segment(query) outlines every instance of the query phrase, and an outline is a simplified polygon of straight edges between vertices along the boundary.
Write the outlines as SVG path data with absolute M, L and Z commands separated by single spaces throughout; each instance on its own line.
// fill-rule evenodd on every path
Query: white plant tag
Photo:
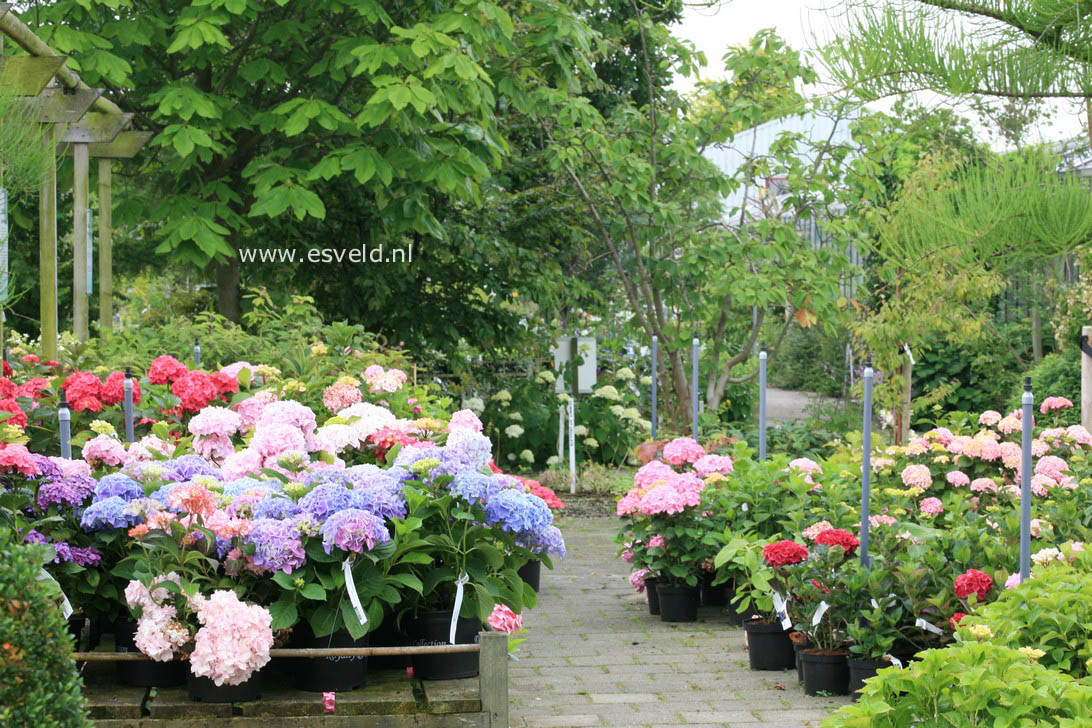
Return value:
M 457 622 L 461 608 L 464 596 L 464 585 L 470 581 L 468 576 L 465 572 L 460 575 L 456 581 L 456 591 L 455 602 L 451 618 L 449 632 L 449 644 L 455 644 Z
M 882 656 L 891 662 L 894 667 L 898 669 L 902 669 L 904 668 L 903 664 L 900 659 L 890 654 L 886 654 Z
M 355 580 L 351 569 L 352 563 L 352 559 L 344 559 L 342 565 L 342 569 L 350 602 L 356 616 L 361 625 L 366 625 L 368 620 L 359 598 L 355 585 Z
M 819 605 L 812 617 L 811 623 L 814 627 L 819 624 L 826 611 L 828 610 L 830 605 L 823 600 Z
M 775 591 L 772 596 L 773 603 L 776 614 L 780 618 L 783 629 L 790 629 L 792 626 L 792 620 L 787 611 L 787 600 Z
M 741 507 L 742 512 L 748 512 L 749 508 L 748 504 L 744 502 Z
M 67 597 L 56 580 L 42 567 L 36 580 L 46 580 L 53 581 L 57 586 L 62 600 L 61 609 L 64 619 L 68 619 L 73 613 L 73 609 Z
M 920 617 L 915 620 L 915 626 L 934 634 L 939 635 L 943 635 L 943 631 L 931 623 Z

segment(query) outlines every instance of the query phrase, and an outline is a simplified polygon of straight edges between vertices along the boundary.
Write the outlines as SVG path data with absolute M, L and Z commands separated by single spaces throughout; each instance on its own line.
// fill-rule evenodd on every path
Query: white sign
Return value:
M 579 393 L 585 394 L 590 393 L 594 390 L 597 380 L 597 372 L 596 339 L 592 337 L 578 337 L 578 358 L 583 360 L 578 366 L 578 377 Z M 554 365 L 555 371 L 559 373 L 555 383 L 555 392 L 568 392 L 571 388 L 571 374 L 566 367 L 570 359 L 571 351 L 571 337 L 561 337 L 557 341 L 553 350 Z M 567 373 L 564 377 L 559 375 L 564 367 Z

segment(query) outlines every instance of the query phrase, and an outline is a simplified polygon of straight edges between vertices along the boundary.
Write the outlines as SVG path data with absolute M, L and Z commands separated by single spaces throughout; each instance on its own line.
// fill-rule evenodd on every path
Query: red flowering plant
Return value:
M 827 653 L 844 651 L 848 640 L 846 629 L 847 617 L 852 606 L 848 591 L 843 587 L 841 570 L 851 561 L 859 545 L 858 539 L 845 529 L 828 529 L 816 534 L 811 551 L 791 541 L 793 548 L 785 547 L 782 553 L 773 554 L 775 558 L 798 558 L 802 551 L 807 557 L 783 571 L 783 581 L 788 600 L 788 610 L 796 630 L 804 635 L 812 650 Z

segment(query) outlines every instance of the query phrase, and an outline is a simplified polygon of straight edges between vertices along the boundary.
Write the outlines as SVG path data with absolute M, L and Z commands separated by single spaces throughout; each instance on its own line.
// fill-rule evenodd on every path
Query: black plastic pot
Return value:
M 80 649 L 82 635 L 84 627 L 87 621 L 85 617 L 81 615 L 70 616 L 67 622 L 68 630 L 73 638 L 75 647 L 77 651 Z
M 731 594 L 731 583 L 727 582 L 713 586 L 711 576 L 701 581 L 701 604 L 705 606 L 722 607 L 728 605 Z
M 739 625 L 743 625 L 747 619 L 753 615 L 753 609 L 743 609 L 734 603 L 735 597 L 735 585 L 730 583 L 728 589 L 729 598 L 727 604 L 726 616 L 730 624 Z
M 782 628 L 779 622 L 770 623 L 756 620 L 744 622 L 744 626 L 747 636 L 750 669 L 755 671 L 768 670 L 785 670 L 795 668 L 795 656 L 792 642 L 788 636 L 788 631 Z
M 116 678 L 121 684 L 140 687 L 173 687 L 185 684 L 188 672 L 188 663 L 180 661 L 163 662 L 153 661 L 130 662 L 122 661 L 116 663 Z M 134 643 L 136 623 L 126 619 L 119 619 L 114 624 L 115 648 L 117 652 L 139 652 Z
M 834 695 L 846 695 L 849 691 L 849 676 L 848 657 L 846 653 L 825 654 L 817 652 L 811 647 L 800 652 L 800 657 L 803 670 L 804 686 L 805 693 L 810 696 L 814 696 L 821 692 Z
M 370 646 L 377 647 L 409 646 L 413 641 L 398 626 L 394 615 L 389 613 L 378 627 L 369 634 Z M 369 659 L 370 668 L 377 670 L 386 669 L 403 669 L 412 665 L 409 655 L 392 655 L 390 656 L 374 656 Z
M 660 615 L 660 604 L 658 596 L 657 581 L 653 578 L 646 577 L 644 581 L 648 603 L 649 615 Z
M 537 593 L 540 587 L 541 569 L 541 561 L 536 559 L 532 559 L 518 569 L 517 573 L 522 580 L 529 585 Z
M 797 672 L 798 680 L 801 684 L 804 680 L 803 671 L 803 666 L 800 657 L 802 651 L 811 647 L 812 646 L 805 642 L 797 642 L 793 641 L 793 645 L 795 656 L 795 661 Z
M 453 653 L 432 655 L 412 655 L 411 662 L 415 677 L 426 680 L 439 680 L 465 678 L 476 676 L 479 671 L 479 653 Z M 411 635 L 414 645 L 449 645 L 450 611 L 435 611 L 421 613 L 411 624 Z M 466 618 L 460 617 L 457 622 L 455 644 L 472 644 L 478 641 L 478 634 L 483 624 L 476 618 Z
M 254 701 L 260 699 L 262 687 L 262 670 L 258 670 L 245 682 L 239 685 L 226 685 L 217 686 L 214 681 L 206 677 L 199 677 L 189 674 L 187 680 L 187 685 L 191 700 L 209 703 L 233 703 Z
M 700 597 L 698 588 L 687 586 L 672 586 L 660 583 L 657 587 L 661 621 L 668 622 L 687 622 L 696 620 Z
M 297 688 L 305 691 L 320 692 L 332 691 L 341 692 L 354 690 L 365 685 L 367 670 L 367 657 L 346 657 L 306 658 L 295 658 L 294 683 Z M 369 643 L 368 634 L 355 641 L 347 631 L 342 630 L 323 637 L 315 637 L 307 625 L 302 625 L 303 631 L 300 642 L 301 647 L 310 648 L 367 647 Z
M 878 670 L 892 665 L 885 660 L 876 660 L 854 659 L 848 659 L 849 677 L 848 691 L 856 698 L 864 686 L 864 681 L 876 675 Z

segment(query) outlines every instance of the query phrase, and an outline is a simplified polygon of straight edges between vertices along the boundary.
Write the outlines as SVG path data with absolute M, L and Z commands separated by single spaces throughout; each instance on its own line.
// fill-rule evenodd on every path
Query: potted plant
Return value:
M 752 609 L 759 615 L 744 622 L 751 670 L 783 670 L 795 667 L 795 655 L 792 643 L 788 636 L 793 623 L 787 609 L 787 600 L 792 597 L 787 588 L 791 568 L 807 559 L 807 547 L 790 540 L 771 541 L 755 537 L 743 557 L 746 577 L 741 589 L 737 584 L 737 599 L 743 609 Z
M 857 610 L 858 617 L 847 621 L 847 634 L 850 640 L 848 664 L 849 672 L 848 691 L 857 698 L 866 681 L 877 674 L 878 670 L 901 663 L 896 653 L 905 653 L 908 644 L 907 629 L 914 622 L 903 600 L 897 596 L 891 573 L 880 556 L 873 556 L 869 569 L 854 562 L 847 563 L 842 571 L 841 582 L 847 593 L 848 602 Z

